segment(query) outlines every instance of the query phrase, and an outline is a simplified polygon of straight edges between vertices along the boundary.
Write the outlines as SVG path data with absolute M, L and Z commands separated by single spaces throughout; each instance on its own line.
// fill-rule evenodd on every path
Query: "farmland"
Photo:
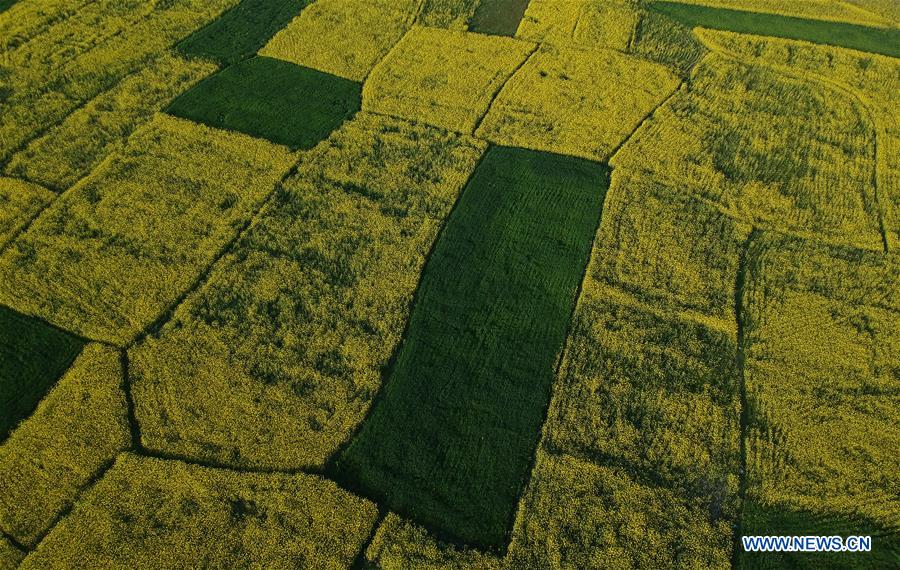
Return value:
M 500 547 L 536 442 L 518 434 L 537 434 L 579 280 L 600 215 L 607 175 L 600 165 L 547 154 L 496 147 L 490 150 L 465 190 L 425 268 L 405 339 L 389 374 L 381 398 L 346 451 L 339 456 L 335 468 L 341 478 L 356 481 L 362 490 L 384 499 L 388 505 L 471 543 Z M 513 265 L 529 268 L 511 280 Z M 454 477 L 435 477 L 440 471 L 455 472 Z
M 636 569 L 888 569 L 900 566 L 900 253 L 900 7 L 888 0 L 0 0 L 0 570 L 57 568 Z M 742 536 L 872 536 L 866 552 L 750 552 Z

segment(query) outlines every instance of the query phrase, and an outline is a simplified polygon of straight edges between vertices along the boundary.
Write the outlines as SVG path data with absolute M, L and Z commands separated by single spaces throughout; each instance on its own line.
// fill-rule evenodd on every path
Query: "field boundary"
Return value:
M 470 134 L 474 137 L 485 119 L 491 111 L 495 103 L 509 82 L 528 62 L 531 58 L 541 47 L 542 43 L 535 43 L 527 55 L 520 64 L 516 66 L 504 81 L 500 84 L 491 97 L 486 110 L 476 122 L 474 128 Z
M 323 472 L 330 478 L 342 485 L 336 463 L 339 458 L 359 434 L 364 424 L 370 417 L 375 406 L 384 396 L 384 386 L 393 373 L 397 358 L 408 336 L 411 318 L 407 318 L 398 342 L 386 364 L 381 371 L 381 385 L 374 395 L 364 416 L 347 437 L 335 450 L 324 464 Z M 419 275 L 418 281 L 407 308 L 411 314 L 419 298 L 424 269 L 432 257 L 437 244 L 444 232 L 450 218 L 457 209 L 469 184 L 493 145 L 489 144 L 484 150 L 457 195 L 455 201 L 442 221 L 429 249 L 423 259 L 422 270 Z
M 654 117 L 658 110 L 665 106 L 677 95 L 683 91 L 686 91 L 687 81 L 683 79 L 670 94 L 660 103 L 647 113 L 644 117 L 620 143 L 613 148 L 606 162 L 611 165 L 615 157 L 618 153 L 637 133 L 643 127 Z
M 762 232 L 754 226 L 742 244 L 735 284 L 734 297 L 734 307 L 737 324 L 737 340 L 735 364 L 739 385 L 739 397 L 741 410 L 739 419 L 740 431 L 740 440 L 739 444 L 740 464 L 738 496 L 738 511 L 736 517 L 736 524 L 733 534 L 732 567 L 737 569 L 741 550 L 740 537 L 743 531 L 745 508 L 748 484 L 747 477 L 747 438 L 750 421 L 745 372 L 746 352 L 749 342 L 747 331 L 747 320 L 745 315 L 746 303 L 746 285 L 752 246 Z

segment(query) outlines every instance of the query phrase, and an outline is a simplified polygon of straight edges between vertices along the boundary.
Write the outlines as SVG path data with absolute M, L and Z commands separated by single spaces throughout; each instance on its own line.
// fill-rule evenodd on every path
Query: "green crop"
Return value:
M 276 143 L 304 149 L 312 148 L 358 110 L 361 105 L 361 86 L 357 83 L 335 76 L 280 60 L 266 57 L 254 57 L 229 67 L 198 85 L 174 101 L 167 109 L 168 113 L 212 126 L 236 131 L 264 138 Z
M 893 28 L 871 27 L 841 22 L 833 22 L 816 19 L 808 19 L 776 14 L 770 14 L 672 2 L 654 2 L 650 5 L 654 9 L 690 27 L 706 27 L 750 34 L 759 34 L 844 47 L 896 57 L 900 57 L 900 30 Z
M 491 149 L 467 186 L 425 267 L 406 335 L 378 401 L 356 437 L 337 460 L 336 470 L 342 480 L 399 511 L 473 545 L 503 547 L 516 502 L 531 461 L 576 293 L 600 215 L 608 180 L 606 167 L 580 159 L 500 147 Z
M 241 2 L 210 24 L 195 32 L 177 44 L 177 50 L 184 55 L 209 59 L 224 65 L 230 65 L 251 56 L 292 19 L 304 9 L 313 0 L 241 0 Z
M 529 0 L 480 0 L 469 22 L 469 29 L 474 32 L 484 34 L 510 36 L 514 36 L 529 4 Z

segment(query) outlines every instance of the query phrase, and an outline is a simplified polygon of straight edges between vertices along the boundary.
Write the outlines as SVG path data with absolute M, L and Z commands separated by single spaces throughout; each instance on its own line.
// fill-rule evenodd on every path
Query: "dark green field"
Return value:
M 16 1 L 17 0 L 0 0 L 0 11 L 3 11 L 7 9 L 13 5 Z
M 426 266 L 406 337 L 381 396 L 360 432 L 336 463 L 339 477 L 397 512 L 407 514 L 450 537 L 491 548 L 504 546 L 520 490 L 528 473 L 549 398 L 551 384 L 608 185 L 608 168 L 585 160 L 525 150 L 492 147 L 467 186 Z
M 211 59 L 225 65 L 230 65 L 255 54 L 260 47 L 304 8 L 312 0 L 243 0 L 242 2 L 209 25 L 199 30 L 181 42 L 177 46 L 178 51 L 185 55 Z
M 0 306 L 0 442 L 4 441 L 12 428 L 31 413 L 44 395 L 55 383 L 81 351 L 83 344 L 81 340 L 32 319 Z
M 478 5 L 469 25 L 470 31 L 480 33 L 494 35 L 514 36 L 529 4 L 529 0 L 484 0 Z
M 845 23 L 816 20 L 762 13 L 715 8 L 697 5 L 668 2 L 654 2 L 651 7 L 689 27 L 702 27 L 744 33 L 778 37 L 849 48 L 896 57 L 900 57 L 900 30 L 869 27 Z
M 166 111 L 170 114 L 209 125 L 265 138 L 273 142 L 303 149 L 310 148 L 323 139 L 361 107 L 361 85 L 332 75 L 271 58 L 257 56 L 229 67 L 201 83 L 174 101 Z

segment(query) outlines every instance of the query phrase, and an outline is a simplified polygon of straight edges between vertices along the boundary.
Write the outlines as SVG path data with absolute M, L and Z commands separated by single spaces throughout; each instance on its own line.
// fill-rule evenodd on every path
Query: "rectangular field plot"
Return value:
M 83 341 L 29 317 L 0 306 L 0 444 L 6 439 L 12 429 L 23 419 L 30 415 L 38 403 L 75 359 L 84 345 Z
M 713 50 L 734 54 L 746 61 L 789 68 L 792 72 L 808 76 L 812 81 L 824 81 L 842 85 L 869 110 L 876 127 L 876 177 L 878 200 L 882 210 L 885 249 L 895 250 L 900 244 L 900 115 L 896 112 L 900 105 L 900 59 L 796 41 L 739 34 L 710 30 L 698 31 L 697 36 Z
M 484 34 L 510 36 L 514 36 L 529 4 L 529 0 L 481 0 L 478 5 L 470 21 L 469 29 L 473 32 Z
M 859 102 L 845 92 L 819 82 L 790 77 L 765 66 L 740 63 L 713 52 L 696 67 L 686 88 L 661 107 L 610 161 L 613 166 L 637 173 L 650 173 L 653 179 L 710 201 L 730 215 L 745 222 L 803 236 L 875 250 L 884 249 L 879 220 L 879 206 L 873 182 L 876 176 L 875 125 Z
M 895 475 L 900 472 L 900 424 L 896 415 L 900 405 L 897 356 L 900 352 L 900 299 L 896 285 L 900 282 L 900 257 L 831 247 L 765 233 L 752 245 L 744 298 L 747 343 L 745 369 L 748 419 L 745 437 L 747 452 L 747 515 L 742 528 L 743 534 L 796 534 L 800 528 L 804 535 L 873 535 L 873 549 L 858 568 L 894 567 L 900 548 L 897 531 L 900 509 Z M 782 555 L 744 555 L 745 563 L 781 567 L 788 562 Z M 823 557 L 822 567 L 853 567 L 836 557 Z
M 59 514 L 71 506 L 79 493 L 103 467 L 113 461 L 117 454 L 131 445 L 131 436 L 127 419 L 127 405 L 122 387 L 123 371 L 119 351 L 90 343 L 42 401 L 33 414 L 18 427 L 0 448 L 0 527 L 24 545 L 34 546 L 54 523 Z
M 159 114 L 153 121 L 132 135 L 127 146 L 47 208 L 0 258 L 0 302 L 87 337 L 124 345 L 156 320 L 195 281 L 270 194 L 296 158 L 285 148 L 257 139 L 222 131 Z
M 705 7 L 746 11 L 768 15 L 777 15 L 833 22 L 842 22 L 887 27 L 893 25 L 888 13 L 893 9 L 895 15 L 900 16 L 900 7 L 892 0 L 845 0 L 841 1 L 829 0 L 674 0 L 670 3 L 697 5 Z
M 216 127 L 240 132 L 296 148 L 309 149 L 323 139 L 361 107 L 361 86 L 355 82 L 283 61 L 266 57 L 255 57 L 229 67 L 201 83 L 175 100 L 166 110 L 170 114 Z
M 195 32 L 177 44 L 176 49 L 184 55 L 212 60 L 224 65 L 231 65 L 255 53 L 277 32 L 283 28 L 314 0 L 242 0 L 239 4 L 226 12 L 210 24 Z
M 51 36 L 40 35 L 10 54 L 3 64 L 11 71 L 4 80 L 5 94 L 4 110 L 0 115 L 0 165 L 23 145 L 103 91 L 109 90 L 125 77 L 142 68 L 164 53 L 178 40 L 216 17 L 236 0 L 170 0 L 154 3 L 135 0 L 108 0 L 89 4 L 84 10 L 99 12 L 97 19 L 87 20 L 79 27 L 71 28 L 68 18 L 45 32 Z M 58 49 L 60 45 L 72 46 L 68 49 Z
M 772 36 L 843 47 L 900 58 L 900 30 L 892 27 L 869 27 L 854 24 L 738 10 L 725 9 L 706 6 L 668 2 L 652 2 L 652 8 L 690 27 L 704 27 L 750 34 Z
M 382 382 L 382 371 L 399 343 L 423 264 L 440 227 L 483 152 L 483 141 L 393 119 L 361 113 L 308 153 L 249 232 L 212 272 L 206 284 L 188 298 L 161 333 L 148 338 L 130 353 L 134 395 L 144 445 L 152 450 L 242 467 L 291 468 L 322 467 L 364 417 Z
M 478 130 L 477 135 L 498 144 L 571 155 L 596 160 L 605 160 L 629 136 L 645 117 L 676 89 L 680 80 L 663 66 L 609 50 L 582 51 L 574 49 L 545 46 L 536 52 L 502 89 Z
M 309 475 L 243 473 L 122 454 L 113 466 L 19 567 L 28 570 L 64 567 L 93 568 L 151 568 L 155 567 L 190 568 L 200 565 L 211 568 L 349 568 L 368 537 L 379 513 L 375 505 L 339 489 L 334 483 Z
M 382 392 L 361 430 L 336 461 L 336 476 L 392 509 L 449 536 L 480 546 L 503 547 L 520 490 L 527 475 L 549 398 L 550 386 L 599 218 L 608 181 L 608 169 L 598 163 L 518 149 L 492 148 L 478 168 L 446 226 L 423 273 L 406 336 Z
M 496 93 L 517 68 L 523 63 L 534 48 L 533 44 L 512 39 L 430 28 L 418 27 L 412 29 L 375 69 L 363 89 L 363 105 L 365 110 L 399 117 L 463 133 L 471 133 L 485 114 Z
M 632 4 L 623 1 L 567 0 L 531 0 L 516 34 L 516 38 L 560 46 L 571 46 L 589 49 L 604 48 L 614 49 L 624 52 L 628 50 L 640 18 L 640 13 Z
M 375 65 L 382 59 L 413 23 L 421 0 L 318 0 L 307 8 L 286 27 L 276 34 L 260 51 L 260 55 L 280 59 L 355 81 L 363 81 Z

